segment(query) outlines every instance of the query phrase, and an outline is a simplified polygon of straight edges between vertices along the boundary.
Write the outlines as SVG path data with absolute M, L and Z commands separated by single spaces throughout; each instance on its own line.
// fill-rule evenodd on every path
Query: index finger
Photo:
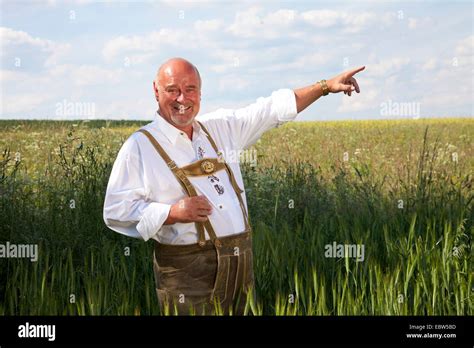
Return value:
M 198 197 L 197 195 L 197 200 L 202 203 L 209 204 L 210 204 L 210 203 L 207 197 L 203 195 L 199 195 Z
M 199 201 L 197 205 L 198 207 L 202 209 L 211 210 L 212 208 L 212 206 L 208 200 L 204 200 L 206 201 Z
M 365 69 L 365 66 L 363 66 L 358 68 L 357 68 L 349 71 L 348 73 L 349 77 L 351 77 L 357 73 Z

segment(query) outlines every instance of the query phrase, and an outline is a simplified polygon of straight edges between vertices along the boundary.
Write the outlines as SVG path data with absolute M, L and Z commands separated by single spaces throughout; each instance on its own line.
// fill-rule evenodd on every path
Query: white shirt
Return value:
M 177 223 L 170 225 L 162 225 L 168 216 L 171 206 L 187 195 L 167 165 L 144 134 L 135 131 L 123 144 L 118 154 L 112 169 L 105 197 L 103 216 L 105 223 L 110 229 L 125 235 L 146 240 L 151 238 L 165 244 L 192 244 L 198 241 L 195 223 Z M 238 157 L 228 155 L 247 148 L 256 142 L 265 131 L 294 119 L 297 114 L 295 95 L 291 89 L 282 89 L 272 93 L 270 97 L 260 98 L 254 103 L 246 107 L 234 110 L 222 109 L 196 117 L 207 129 L 226 159 L 234 174 L 239 187 L 244 190 Z M 238 199 L 225 170 L 220 170 L 211 177 L 202 176 L 189 178 L 199 195 L 205 195 L 214 209 L 209 219 L 218 237 L 241 233 L 245 230 L 244 220 Z M 180 168 L 204 157 L 217 158 L 217 155 L 198 123 L 194 120 L 192 141 L 181 131 L 166 121 L 157 113 L 154 121 L 142 127 L 150 132 Z M 245 190 L 242 195 L 247 208 Z M 206 231 L 206 239 L 210 238 Z

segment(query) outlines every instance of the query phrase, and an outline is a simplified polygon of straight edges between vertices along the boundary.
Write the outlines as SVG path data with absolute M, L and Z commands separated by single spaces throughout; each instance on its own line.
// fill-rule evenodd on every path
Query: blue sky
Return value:
M 473 1 L 330 1 L 119 1 L 1 1 L 0 20 L 1 94 L 0 119 L 20 118 L 72 119 L 77 118 L 152 119 L 156 106 L 151 83 L 160 64 L 170 57 L 181 56 L 193 62 L 200 70 L 203 80 L 201 113 L 205 113 L 221 107 L 235 108 L 247 105 L 279 88 L 298 88 L 364 64 L 367 69 L 357 76 L 362 92 L 351 97 L 339 94 L 322 98 L 298 116 L 298 120 L 326 120 L 473 116 L 474 58 Z

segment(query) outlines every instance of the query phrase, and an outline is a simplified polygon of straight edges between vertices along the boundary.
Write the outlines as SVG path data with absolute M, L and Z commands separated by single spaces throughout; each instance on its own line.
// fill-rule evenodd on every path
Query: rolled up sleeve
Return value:
M 104 203 L 103 218 L 106 225 L 114 231 L 132 237 L 147 240 L 151 238 L 160 230 L 168 216 L 171 205 L 152 201 L 148 198 L 147 189 L 144 182 L 143 168 L 143 164 L 139 147 L 133 136 L 124 143 L 117 156 L 112 169 L 108 184 Z
M 214 138 L 224 147 L 231 143 L 233 149 L 246 149 L 252 145 L 268 130 L 295 119 L 297 115 L 296 97 L 293 90 L 289 89 L 281 89 L 273 92 L 269 97 L 262 97 L 256 100 L 256 102 L 240 109 L 219 109 L 213 112 L 198 116 L 198 120 L 202 122 L 211 133 Z

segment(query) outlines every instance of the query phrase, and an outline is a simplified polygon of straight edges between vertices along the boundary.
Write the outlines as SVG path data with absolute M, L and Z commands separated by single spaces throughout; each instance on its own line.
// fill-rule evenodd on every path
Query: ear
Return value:
M 155 83 L 155 81 L 153 81 L 153 88 L 156 100 L 159 101 L 159 96 L 158 89 Z

